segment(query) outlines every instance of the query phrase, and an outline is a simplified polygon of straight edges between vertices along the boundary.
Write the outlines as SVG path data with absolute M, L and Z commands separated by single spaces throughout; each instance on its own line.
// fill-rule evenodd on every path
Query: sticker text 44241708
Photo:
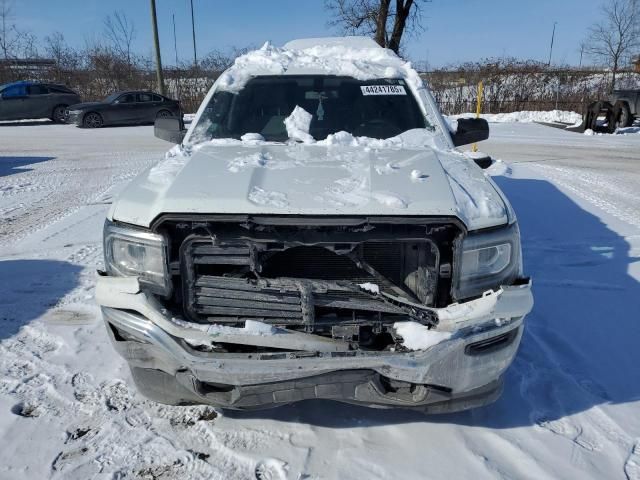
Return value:
M 406 92 L 403 86 L 399 85 L 371 85 L 367 86 L 360 86 L 363 95 L 406 95 Z

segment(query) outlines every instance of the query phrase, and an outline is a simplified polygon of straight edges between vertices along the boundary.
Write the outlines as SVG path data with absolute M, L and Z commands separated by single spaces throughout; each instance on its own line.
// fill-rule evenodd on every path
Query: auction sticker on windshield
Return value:
M 362 91 L 363 95 L 406 95 L 404 87 L 399 85 L 372 85 L 368 86 L 362 86 L 360 87 Z

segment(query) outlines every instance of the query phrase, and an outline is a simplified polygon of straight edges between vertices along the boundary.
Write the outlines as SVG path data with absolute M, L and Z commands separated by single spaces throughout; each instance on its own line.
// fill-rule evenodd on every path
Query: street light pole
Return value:
M 196 45 L 195 26 L 194 17 L 193 0 L 191 0 L 190 3 L 191 7 L 192 27 L 193 51 L 194 49 L 194 66 L 197 67 L 197 54 Z
M 162 67 L 159 40 L 157 24 L 156 7 L 155 0 L 150 0 L 151 10 L 151 16 L 155 51 L 156 67 L 156 71 L 158 87 L 160 94 L 166 95 L 166 91 L 164 81 Z
M 551 43 L 549 57 L 548 66 L 552 65 L 551 64 L 552 54 L 553 49 L 554 41 L 556 26 L 558 22 L 554 22 L 553 27 L 552 35 L 551 39 Z
M 178 67 L 179 61 L 178 57 L 177 46 L 177 38 L 176 33 L 175 18 L 175 14 L 172 14 L 173 31 L 174 41 L 175 61 L 175 65 L 177 69 Z

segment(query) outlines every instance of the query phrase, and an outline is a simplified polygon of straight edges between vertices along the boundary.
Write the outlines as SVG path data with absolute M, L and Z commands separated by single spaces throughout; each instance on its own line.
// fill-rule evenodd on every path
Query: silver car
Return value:
M 58 123 L 64 123 L 68 107 L 81 101 L 79 95 L 63 85 L 31 82 L 24 81 L 0 85 L 0 121 L 48 118 Z
M 207 403 L 235 410 L 273 406 L 309 399 L 330 399 L 372 406 L 417 408 L 430 412 L 447 412 L 481 406 L 499 397 L 503 375 L 518 349 L 526 315 L 532 307 L 531 283 L 523 271 L 518 223 L 511 207 L 500 190 L 474 161 L 453 148 L 488 138 L 488 125 L 484 120 L 460 119 L 452 133 L 418 74 L 395 54 L 362 37 L 298 40 L 279 48 L 268 45 L 241 58 L 215 82 L 186 135 L 180 118 L 157 119 L 155 128 L 157 136 L 179 143 L 166 157 L 134 180 L 113 204 L 104 228 L 105 271 L 100 273 L 96 293 L 112 343 L 129 364 L 137 388 L 149 398 L 171 404 Z

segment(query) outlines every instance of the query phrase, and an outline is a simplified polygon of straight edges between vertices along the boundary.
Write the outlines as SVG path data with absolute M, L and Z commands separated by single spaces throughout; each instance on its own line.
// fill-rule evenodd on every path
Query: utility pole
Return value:
M 554 41 L 556 26 L 558 22 L 554 22 L 553 26 L 553 30 L 551 39 L 551 43 L 549 57 L 548 66 L 552 65 L 551 64 L 552 54 L 553 49 Z
M 580 54 L 579 68 L 581 68 L 582 64 L 584 48 L 584 42 L 582 45 L 581 43 Z
M 191 0 L 190 3 L 191 7 L 192 29 L 193 48 L 194 52 L 194 65 L 196 68 L 198 64 L 197 61 L 196 39 L 195 32 L 194 10 L 193 8 L 193 0 Z
M 172 14 L 173 31 L 174 39 L 175 63 L 175 67 L 176 77 L 174 81 L 175 86 L 176 90 L 177 98 L 179 101 L 181 98 L 181 91 L 180 86 L 181 80 L 181 76 L 179 68 L 179 62 L 177 48 L 177 40 L 175 22 L 175 14 Z
M 172 14 L 173 30 L 174 41 L 175 61 L 175 65 L 177 69 L 179 62 L 177 48 L 177 38 L 176 33 L 175 18 L 175 14 Z
M 157 22 L 156 7 L 155 0 L 150 0 L 151 10 L 151 16 L 154 40 L 155 53 L 156 63 L 156 69 L 158 88 L 161 95 L 166 95 L 166 92 L 163 75 L 160 49 Z

